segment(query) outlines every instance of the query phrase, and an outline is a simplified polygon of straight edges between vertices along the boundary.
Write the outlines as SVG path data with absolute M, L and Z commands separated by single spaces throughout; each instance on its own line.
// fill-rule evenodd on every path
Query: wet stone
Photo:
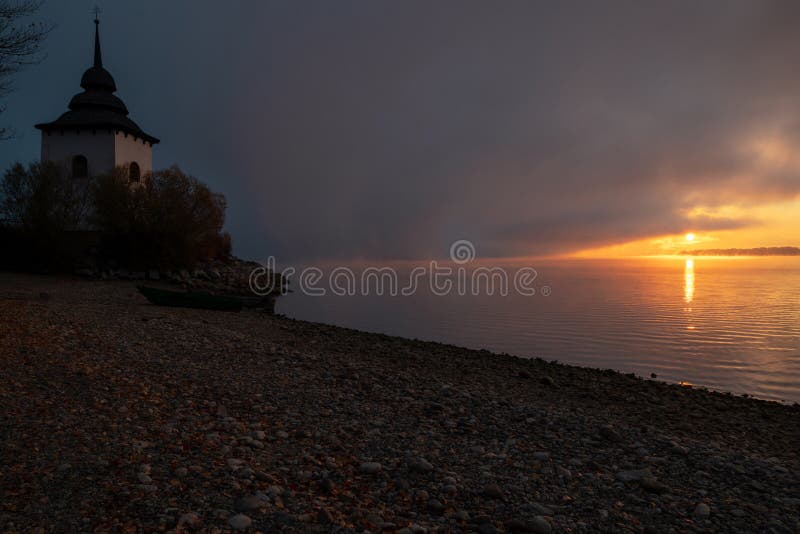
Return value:
M 252 520 L 247 515 L 241 514 L 237 514 L 229 518 L 228 523 L 232 529 L 237 530 L 244 530 L 248 528 L 252 525 Z

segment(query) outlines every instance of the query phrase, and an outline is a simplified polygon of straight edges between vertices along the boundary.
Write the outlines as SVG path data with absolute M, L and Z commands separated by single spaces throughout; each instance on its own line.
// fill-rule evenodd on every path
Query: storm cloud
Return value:
M 101 26 L 105 60 L 134 119 L 163 142 L 154 150 L 157 167 L 177 163 L 229 197 L 229 224 L 237 254 L 254 259 L 274 255 L 281 259 L 442 257 L 456 238 L 473 240 L 480 255 L 501 256 L 561 253 L 683 231 L 688 227 L 687 211 L 697 206 L 751 205 L 796 197 L 800 192 L 797 161 L 791 156 L 800 139 L 800 6 L 795 2 L 716 1 L 624 2 L 441 1 L 240 2 L 233 5 L 200 0 L 189 2 L 106 3 Z M 38 138 L 31 126 L 62 112 L 91 56 L 91 4 L 48 2 L 43 15 L 59 25 L 47 44 L 48 60 L 25 73 L 3 119 L 17 129 L 21 137 L 0 145 L 0 164 L 38 157 Z M 748 218 L 699 217 L 690 221 L 694 230 L 736 228 L 759 222 Z

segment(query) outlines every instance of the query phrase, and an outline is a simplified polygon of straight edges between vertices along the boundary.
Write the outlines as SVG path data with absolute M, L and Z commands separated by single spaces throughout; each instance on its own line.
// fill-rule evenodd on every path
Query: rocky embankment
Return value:
M 104 280 L 104 281 L 119 280 L 146 281 L 152 283 L 176 285 L 186 289 L 207 291 L 217 293 L 247 296 L 253 296 L 250 286 L 250 277 L 253 270 L 262 268 L 261 264 L 251 261 L 242 260 L 235 257 L 230 257 L 225 259 L 202 261 L 191 269 L 167 270 L 152 269 L 144 271 L 139 271 L 122 268 L 81 268 L 76 270 L 76 274 L 84 278 Z M 278 274 L 271 281 L 276 289 L 281 289 L 281 281 Z M 268 281 L 260 278 L 259 283 L 267 285 Z
M 800 532 L 800 408 L 670 385 L 624 375 L 352 331 L 249 312 L 231 313 L 159 308 L 148 305 L 130 283 L 0 275 L 0 532 L 256 532 L 786 532 Z

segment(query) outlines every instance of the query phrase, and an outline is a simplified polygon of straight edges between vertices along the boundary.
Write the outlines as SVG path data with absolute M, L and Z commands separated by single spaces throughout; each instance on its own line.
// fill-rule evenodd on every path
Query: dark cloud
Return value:
M 798 195 L 800 184 L 794 164 L 768 162 L 753 146 L 763 140 L 794 151 L 800 140 L 800 72 L 796 67 L 800 38 L 800 8 L 796 2 L 474 2 L 355 2 L 237 3 L 221 10 L 219 2 L 199 1 L 178 3 L 138 2 L 135 7 L 107 5 L 103 23 L 107 62 L 135 119 L 163 140 L 155 157 L 160 166 L 177 162 L 227 194 L 230 206 L 229 226 L 240 254 L 256 258 L 275 253 L 280 258 L 407 258 L 445 255 L 453 239 L 475 240 L 481 254 L 508 255 L 561 252 L 685 230 L 688 208 L 772 201 Z M 9 114 L 18 130 L 62 112 L 89 58 L 91 23 L 85 12 L 51 2 L 47 10 L 60 26 L 49 43 L 50 60 L 23 76 Z M 37 155 L 37 138 L 31 130 L 25 138 L 2 146 L 2 162 Z M 695 230 L 739 227 L 756 221 L 702 218 L 691 221 Z

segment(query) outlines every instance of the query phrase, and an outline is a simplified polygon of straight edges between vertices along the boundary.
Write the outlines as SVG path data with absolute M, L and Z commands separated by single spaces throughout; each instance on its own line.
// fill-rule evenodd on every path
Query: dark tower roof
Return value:
M 128 116 L 129 112 L 122 100 L 113 94 L 117 90 L 115 82 L 110 73 L 103 67 L 99 33 L 99 21 L 96 17 L 94 59 L 94 65 L 84 72 L 80 84 L 84 91 L 74 96 L 69 103 L 69 110 L 53 122 L 36 124 L 36 128 L 45 131 L 61 130 L 108 129 L 119 130 L 146 140 L 152 144 L 159 143 L 158 139 L 147 134 L 133 121 Z

